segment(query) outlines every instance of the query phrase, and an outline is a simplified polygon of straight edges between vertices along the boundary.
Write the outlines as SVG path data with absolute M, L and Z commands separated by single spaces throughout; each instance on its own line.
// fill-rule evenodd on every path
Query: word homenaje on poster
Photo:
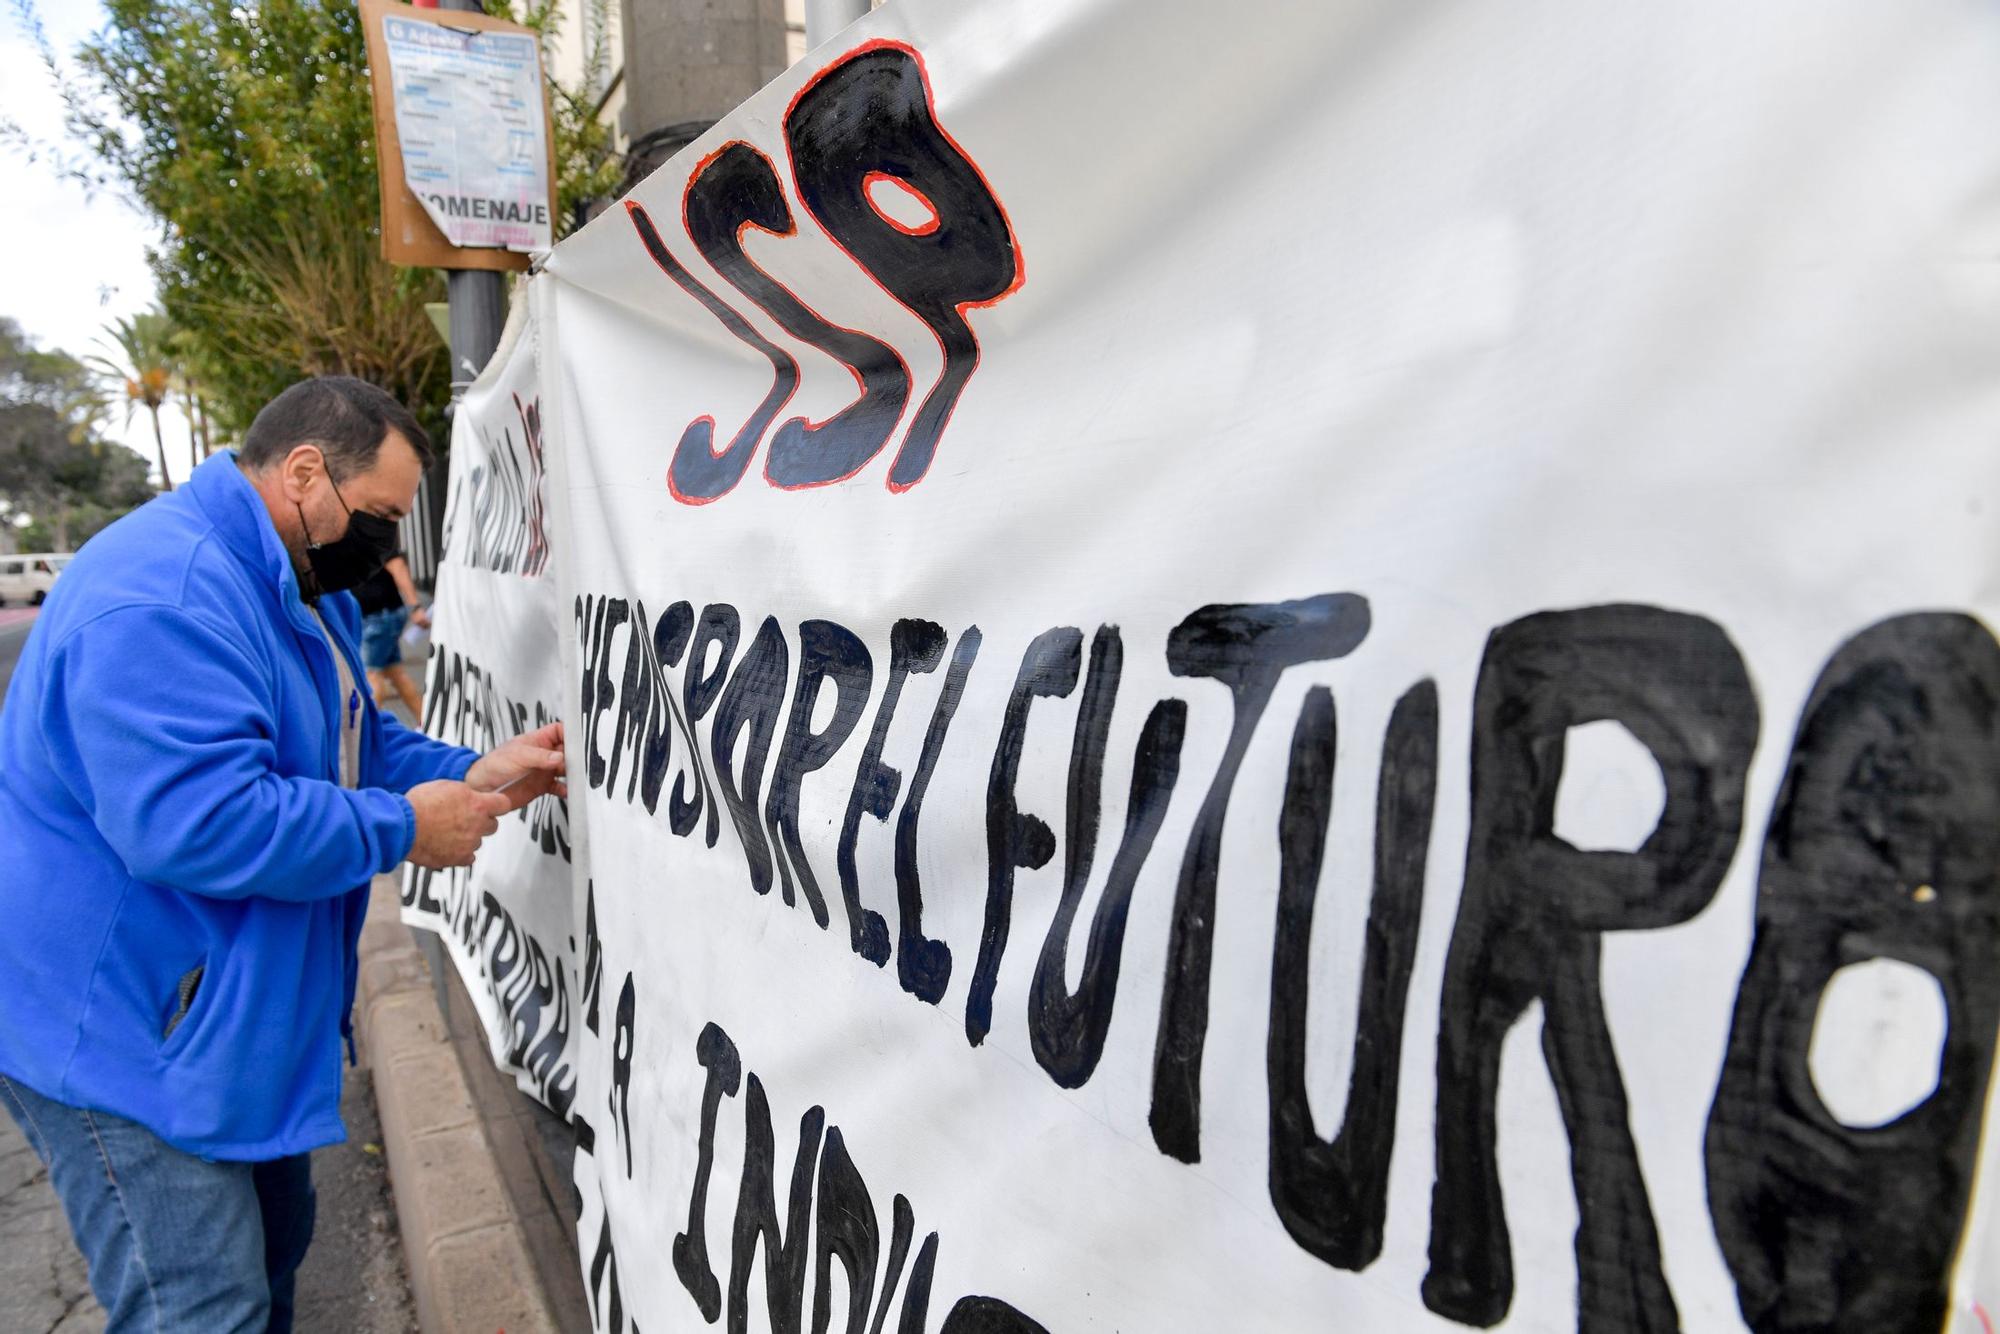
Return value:
M 532 28 L 479 12 L 415 7 L 400 0 L 360 0 L 358 14 L 368 56 L 374 115 L 383 258 L 399 266 L 525 271 L 532 252 L 546 251 L 553 238 L 556 201 L 553 128 L 544 88 L 540 34 Z

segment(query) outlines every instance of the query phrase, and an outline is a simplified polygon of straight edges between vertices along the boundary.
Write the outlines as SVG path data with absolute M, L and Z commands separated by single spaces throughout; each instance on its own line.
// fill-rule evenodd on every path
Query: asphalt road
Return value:
M 0 698 L 4 698 L 13 670 L 37 613 L 31 610 L 6 608 L 0 610 Z
M 305 1334 L 403 1334 L 416 1326 L 368 1070 L 347 1070 L 340 1109 L 350 1135 L 348 1142 L 315 1152 L 313 1164 L 319 1206 L 314 1242 L 298 1277 L 296 1329 Z M 43 1168 L 10 1117 L 0 1111 L 0 1331 L 47 1330 L 54 1334 L 84 1334 L 104 1330 L 105 1316 L 89 1294 L 85 1272 Z M 35 613 L 0 608 L 0 699 L 4 699 Z

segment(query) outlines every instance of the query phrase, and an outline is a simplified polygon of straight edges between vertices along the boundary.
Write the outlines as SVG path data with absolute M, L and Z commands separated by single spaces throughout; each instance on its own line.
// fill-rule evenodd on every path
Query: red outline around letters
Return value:
M 664 477 L 670 493 L 677 502 L 692 506 L 706 505 L 722 498 L 731 492 L 740 481 L 740 477 L 721 492 L 709 497 L 696 497 L 685 495 L 678 490 L 673 478 L 672 459 L 665 471 Z M 719 460 L 722 456 L 714 451 L 713 444 L 716 434 L 716 423 L 713 414 L 704 414 L 693 419 L 683 430 L 683 436 L 692 426 L 705 422 L 709 424 L 711 435 L 711 445 L 708 450 L 711 460 Z M 663 265 L 647 249 L 641 236 L 641 248 L 676 288 L 691 296 L 691 293 L 686 293 L 682 281 Z M 651 214 L 640 201 L 628 199 L 623 202 L 628 214 L 628 220 L 633 220 L 635 214 L 644 214 L 650 224 Z M 703 284 L 682 264 L 688 281 L 700 286 L 719 302 L 720 298 Z M 697 299 L 697 304 L 702 305 L 705 312 L 714 317 L 714 312 Z M 663 249 L 667 239 L 662 235 L 660 239 Z M 725 330 L 735 337 L 733 331 L 729 331 L 725 323 Z M 634 220 L 635 232 L 638 224 Z M 682 209 L 685 216 L 685 202 Z M 679 447 L 676 443 L 676 453 Z M 718 323 L 722 322 L 718 316 Z
M 937 114 L 937 105 L 926 64 L 922 54 L 908 44 L 894 39 L 877 38 L 863 43 L 827 62 L 794 93 L 780 119 L 779 130 L 790 166 L 794 193 L 803 207 L 803 193 L 785 129 L 799 101 L 826 76 L 853 59 L 872 50 L 887 49 L 899 50 L 910 56 L 917 65 L 929 110 L 937 130 L 971 167 L 981 181 L 1002 217 L 1014 258 L 1016 273 L 1008 287 L 992 298 L 959 303 L 953 308 L 966 325 L 973 342 L 973 365 L 967 376 L 967 385 L 982 360 L 979 338 L 965 314 L 968 310 L 996 305 L 1024 285 L 1026 273 L 1025 261 L 1018 238 L 1005 205 L 978 163 L 951 134 Z M 899 306 L 909 311 L 909 306 L 894 295 L 866 265 L 862 264 L 832 232 L 822 228 L 832 243 L 846 254 L 852 263 Z M 900 486 L 890 482 L 885 483 L 892 493 L 902 493 L 922 481 L 935 461 L 934 453 L 931 462 L 919 476 Z M 958 405 L 955 400 L 939 427 L 939 444 Z M 942 339 L 925 324 L 939 344 L 941 357 L 949 358 Z
M 941 225 L 941 216 L 929 197 L 905 180 L 886 172 L 875 170 L 864 174 L 862 182 L 862 196 L 882 222 L 909 236 L 922 237 L 936 232 Z M 930 216 L 929 222 L 917 227 L 908 226 L 889 214 L 874 200 L 870 188 L 877 180 L 889 183 L 924 207 Z
M 842 326 L 829 319 L 815 306 L 756 262 L 742 245 L 742 234 L 750 228 L 779 238 L 798 237 L 797 215 L 796 210 L 804 207 L 803 201 L 786 198 L 787 211 L 794 216 L 790 230 L 780 232 L 749 220 L 738 225 L 735 231 L 738 247 L 744 261 L 774 286 L 785 292 L 805 310 L 828 327 L 856 336 L 873 338 L 887 348 L 903 370 L 906 382 L 912 381 L 909 366 L 896 347 L 886 339 L 877 338 L 871 333 Z M 866 382 L 859 370 L 826 349 L 793 334 L 782 325 L 771 312 L 765 310 L 747 293 L 743 292 L 731 282 L 730 288 L 742 297 L 764 317 L 772 320 L 779 333 L 836 361 L 848 372 L 855 382 L 859 397 L 817 422 L 804 413 L 797 414 L 796 419 L 804 421 L 808 429 L 816 429 L 866 396 L 868 389 Z M 902 422 L 899 415 L 882 447 L 846 474 L 821 481 L 788 486 L 776 482 L 769 474 L 770 456 L 769 440 L 762 441 L 762 451 L 765 456 L 763 475 L 767 484 L 782 491 L 793 492 L 838 484 L 851 479 L 888 449 L 896 434 L 896 427 Z M 784 192 L 784 178 L 777 172 L 774 160 L 755 144 L 745 140 L 737 139 L 731 141 L 702 161 L 702 167 L 726 150 L 739 144 L 762 159 L 771 170 L 773 179 L 777 182 L 782 196 Z M 786 422 L 775 419 L 769 434 L 773 435 Z M 849 257 L 857 269 L 861 267 L 850 253 Z M 804 373 L 801 367 L 798 383 L 803 384 Z M 831 233 L 825 233 L 831 241 Z M 790 394 L 785 401 L 789 404 Z M 726 284 L 728 276 L 723 275 Z

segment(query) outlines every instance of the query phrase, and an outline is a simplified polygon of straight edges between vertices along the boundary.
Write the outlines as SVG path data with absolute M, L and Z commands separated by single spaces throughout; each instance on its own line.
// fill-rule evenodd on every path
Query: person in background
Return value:
M 421 694 L 402 661 L 400 637 L 407 621 L 428 629 L 432 623 L 429 612 L 421 603 L 403 553 L 399 550 L 373 575 L 354 590 L 362 615 L 362 656 L 372 694 L 378 707 L 387 706 L 386 692 L 392 686 L 414 722 L 422 723 Z
M 0 1100 L 45 1165 L 113 1334 L 241 1334 L 291 1330 L 295 1273 L 312 1237 L 315 1207 L 309 1152 L 345 1138 L 339 1111 L 343 1038 L 349 1061 L 360 935 L 372 878 L 406 862 L 433 869 L 467 865 L 500 818 L 566 786 L 560 722 L 478 754 L 404 728 L 367 698 L 357 647 L 358 609 L 349 592 L 387 560 L 431 452 L 423 430 L 390 395 L 359 380 L 331 375 L 294 384 L 260 410 L 238 450 L 211 456 L 178 491 L 156 498 L 95 536 L 56 583 L 26 642 L 0 716 Z

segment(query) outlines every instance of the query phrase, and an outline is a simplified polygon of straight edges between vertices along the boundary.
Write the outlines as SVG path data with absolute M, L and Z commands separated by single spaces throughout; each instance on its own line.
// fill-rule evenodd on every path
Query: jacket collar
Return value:
M 281 605 L 296 620 L 304 620 L 306 613 L 292 560 L 277 532 L 263 500 L 241 472 L 234 449 L 210 457 L 193 471 L 184 489 L 190 492 L 225 546 L 262 583 L 275 589 Z

